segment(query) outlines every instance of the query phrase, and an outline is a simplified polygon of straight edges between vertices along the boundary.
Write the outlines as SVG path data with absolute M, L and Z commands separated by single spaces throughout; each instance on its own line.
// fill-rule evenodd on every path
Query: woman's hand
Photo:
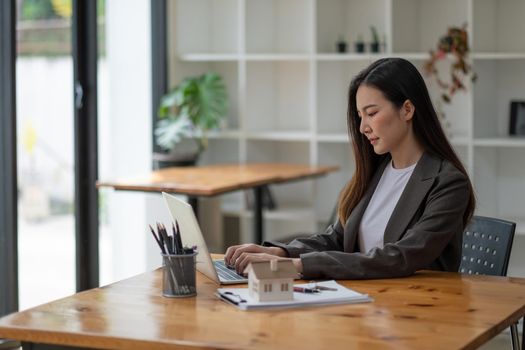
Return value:
M 254 244 L 245 244 L 241 245 L 236 245 L 228 248 L 225 255 L 225 263 L 229 266 L 235 266 L 236 270 L 241 275 L 249 262 L 256 261 L 268 261 L 277 258 L 281 258 L 280 260 L 287 255 L 284 249 L 277 247 L 266 247 Z

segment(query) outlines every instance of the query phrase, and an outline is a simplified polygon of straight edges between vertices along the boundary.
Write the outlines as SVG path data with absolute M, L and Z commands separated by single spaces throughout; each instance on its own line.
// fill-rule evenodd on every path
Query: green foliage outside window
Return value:
M 19 56 L 39 56 L 52 57 L 67 56 L 71 55 L 71 30 L 72 0 L 21 0 L 18 7 L 19 13 L 19 20 L 17 25 L 18 39 L 17 47 Z M 106 0 L 97 0 L 98 33 L 99 49 L 99 56 L 105 56 L 105 8 Z
M 58 18 L 59 17 L 56 13 L 50 0 L 23 0 L 21 4 L 21 20 L 38 20 Z

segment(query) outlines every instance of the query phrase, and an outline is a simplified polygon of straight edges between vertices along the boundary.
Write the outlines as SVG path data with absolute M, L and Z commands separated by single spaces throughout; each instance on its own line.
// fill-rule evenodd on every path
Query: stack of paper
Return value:
M 356 303 L 371 302 L 372 300 L 368 295 L 359 293 L 343 286 L 333 280 L 321 282 L 295 285 L 295 287 L 315 288 L 317 286 L 327 287 L 334 290 L 322 290 L 317 293 L 305 293 L 293 292 L 294 299 L 286 301 L 271 301 L 259 302 L 252 299 L 249 295 L 248 288 L 221 288 L 217 289 L 216 295 L 223 300 L 237 307 L 242 310 L 272 308 L 284 308 L 335 304 Z

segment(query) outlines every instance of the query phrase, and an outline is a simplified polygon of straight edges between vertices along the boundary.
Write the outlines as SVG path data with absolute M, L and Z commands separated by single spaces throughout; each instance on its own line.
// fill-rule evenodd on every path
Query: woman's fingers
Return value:
M 224 259 L 226 264 L 231 266 L 232 264 L 233 266 L 234 261 L 232 261 L 232 258 L 235 252 L 241 245 L 235 245 L 227 248 Z
M 243 275 L 246 268 L 250 262 L 255 261 L 256 257 L 255 257 L 257 253 L 243 253 L 236 261 L 236 265 L 235 263 L 237 273 Z
M 238 258 L 235 263 L 236 270 L 238 274 L 244 274 L 244 271 L 251 262 L 265 261 L 269 261 L 275 259 L 281 260 L 283 259 L 273 255 L 263 253 L 243 253 Z
M 228 262 L 229 265 L 237 265 L 236 262 L 239 257 L 244 253 L 253 253 L 262 252 L 264 249 L 264 247 L 253 244 L 246 244 L 238 246 L 237 247 L 231 256 L 229 261 Z
M 270 247 L 265 247 L 251 243 L 249 244 L 236 245 L 228 248 L 225 255 L 225 263 L 229 266 L 235 266 L 238 273 L 242 274 L 249 262 L 256 261 L 265 261 L 277 258 L 280 256 L 285 256 L 285 251 L 281 248 L 276 248 L 281 251 L 275 251 Z

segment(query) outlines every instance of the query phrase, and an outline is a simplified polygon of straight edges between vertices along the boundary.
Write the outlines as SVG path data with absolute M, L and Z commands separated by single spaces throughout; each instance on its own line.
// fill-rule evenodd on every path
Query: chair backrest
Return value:
M 459 270 L 459 273 L 472 274 L 506 276 L 516 225 L 515 223 L 499 219 L 479 216 L 474 216 L 471 222 L 464 231 L 463 235 L 462 258 Z

